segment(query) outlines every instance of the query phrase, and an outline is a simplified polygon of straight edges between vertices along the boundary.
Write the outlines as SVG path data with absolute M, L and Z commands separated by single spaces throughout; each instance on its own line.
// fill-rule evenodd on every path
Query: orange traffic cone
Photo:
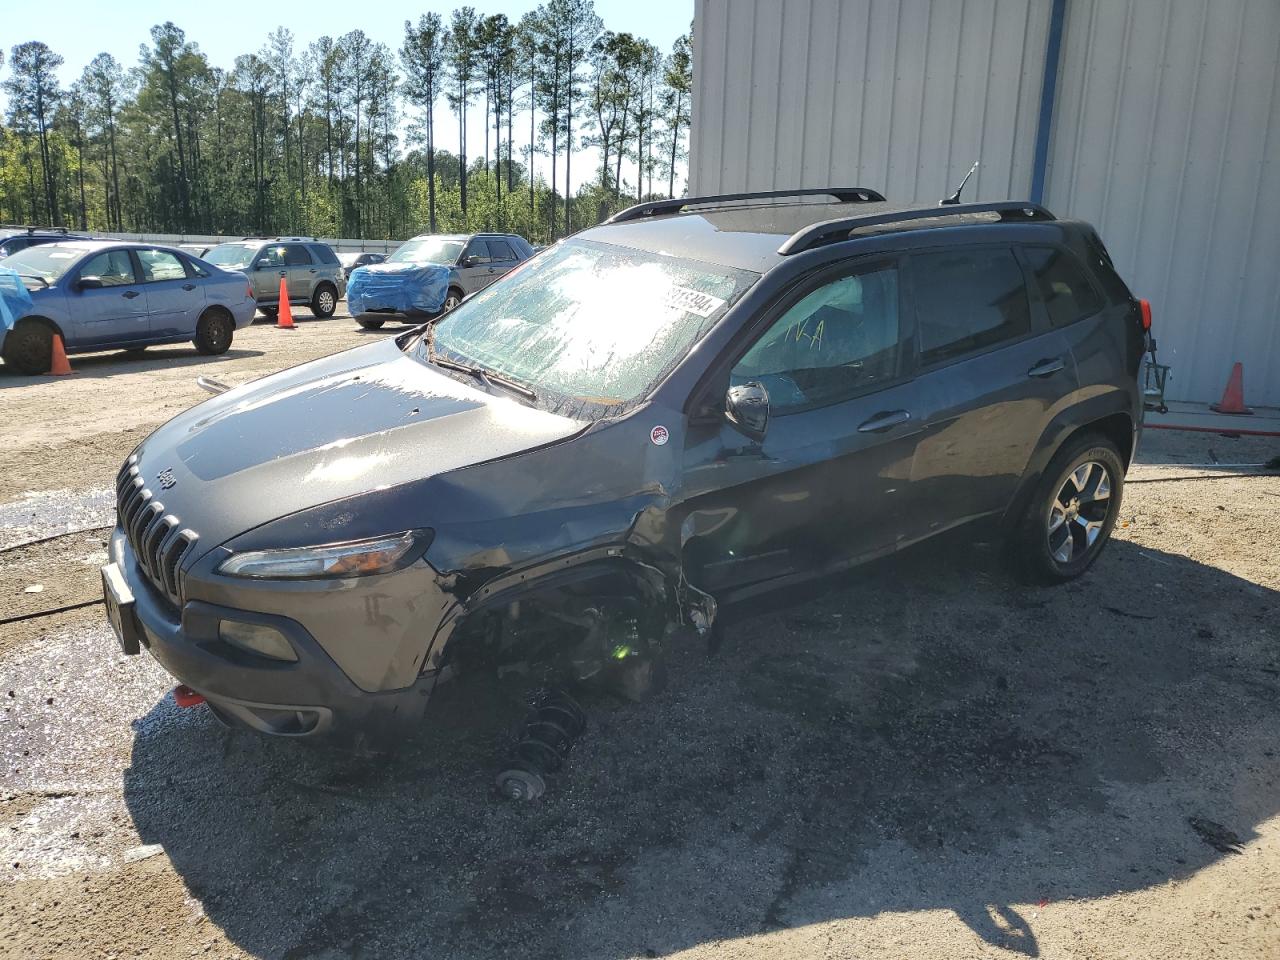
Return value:
M 277 329 L 296 329 L 291 314 L 287 288 L 286 278 L 282 277 L 280 286 Z
M 1243 396 L 1243 371 L 1241 362 L 1236 362 L 1233 367 L 1221 401 L 1210 406 L 1210 409 L 1216 412 L 1226 414 L 1253 414 L 1253 410 L 1245 406 Z
M 65 350 L 63 339 L 60 334 L 55 334 L 52 343 L 52 353 L 49 374 L 56 376 L 69 375 L 74 372 L 70 366 Z

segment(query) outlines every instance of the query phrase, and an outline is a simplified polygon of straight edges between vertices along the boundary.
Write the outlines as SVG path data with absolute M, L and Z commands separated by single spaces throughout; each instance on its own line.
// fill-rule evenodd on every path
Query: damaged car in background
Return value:
M 853 188 L 645 203 L 564 241 L 430 324 L 234 388 L 179 415 L 140 444 L 117 476 L 118 520 L 103 577 L 109 614 L 126 654 L 144 649 L 224 722 L 269 734 L 302 738 L 345 730 L 408 735 L 439 682 L 457 674 L 495 675 L 517 663 L 553 693 L 541 699 L 508 795 L 535 795 L 581 726 L 582 714 L 567 691 L 592 682 L 637 697 L 661 674 L 664 650 L 716 632 L 721 612 L 740 601 L 882 556 L 972 520 L 1001 524 L 1020 573 L 1046 583 L 1080 576 L 1108 542 L 1143 416 L 1137 373 L 1149 341 L 1150 309 L 1130 294 L 1092 228 L 1025 203 L 984 203 L 925 209 L 892 208 L 875 191 Z

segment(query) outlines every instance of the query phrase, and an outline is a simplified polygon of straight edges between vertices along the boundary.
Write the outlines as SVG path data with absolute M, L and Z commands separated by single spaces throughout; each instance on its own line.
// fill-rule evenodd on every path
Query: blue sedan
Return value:
M 46 372 L 50 366 L 53 336 L 61 334 L 67 353 L 189 342 L 202 354 L 217 355 L 229 350 L 235 330 L 251 324 L 257 304 L 243 274 L 224 271 L 177 249 L 146 244 L 98 240 L 77 240 L 34 246 L 1 260 L 0 264 L 18 273 L 32 296 L 33 310 L 7 331 L 0 327 L 0 355 L 7 365 L 29 374 Z

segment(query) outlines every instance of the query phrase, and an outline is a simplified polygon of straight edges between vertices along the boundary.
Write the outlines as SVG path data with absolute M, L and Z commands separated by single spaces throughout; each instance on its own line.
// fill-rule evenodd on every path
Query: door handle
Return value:
M 492 274 L 496 272 L 496 268 L 492 267 L 488 268 L 488 273 Z
M 1065 364 L 1061 358 L 1053 358 L 1039 360 L 1026 374 L 1030 377 L 1044 378 L 1061 371 L 1065 368 Z
M 182 289 L 186 291 L 193 291 L 195 288 L 195 284 L 188 283 L 183 285 Z
M 308 271 L 312 274 L 314 274 L 318 271 L 314 268 L 312 268 Z
M 128 290 L 123 293 L 122 296 L 127 299 L 134 299 L 140 295 L 139 291 L 133 290 Z
M 907 422 L 911 419 L 910 412 L 903 410 L 878 413 L 858 426 L 858 431 L 863 433 L 884 431 Z
M 286 277 L 287 275 L 287 271 L 281 270 L 283 271 L 279 271 L 279 276 L 282 277 Z

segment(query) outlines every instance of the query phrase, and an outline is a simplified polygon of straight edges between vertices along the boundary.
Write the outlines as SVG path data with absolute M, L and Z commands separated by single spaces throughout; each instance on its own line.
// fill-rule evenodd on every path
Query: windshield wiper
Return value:
M 496 385 L 526 398 L 531 401 L 537 400 L 535 392 L 505 375 L 486 367 L 464 363 L 438 355 L 432 349 L 428 359 L 436 365 L 466 373 L 476 378 L 488 389 Z M 428 340 L 429 351 L 432 346 Z

